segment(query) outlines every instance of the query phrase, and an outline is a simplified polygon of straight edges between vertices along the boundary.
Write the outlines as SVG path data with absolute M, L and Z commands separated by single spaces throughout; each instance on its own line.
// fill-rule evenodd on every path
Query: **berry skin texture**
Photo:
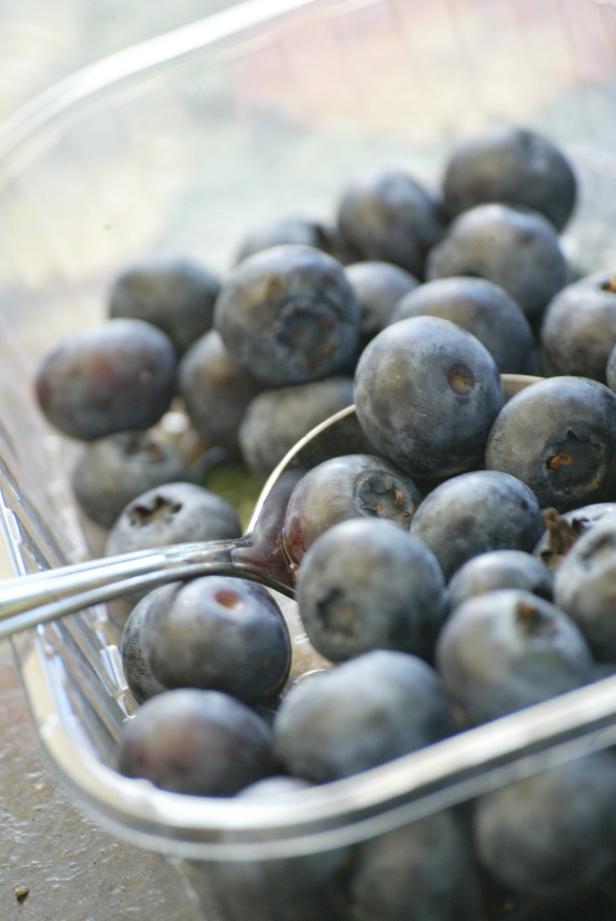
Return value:
M 339 522 L 354 518 L 387 519 L 408 530 L 414 513 L 422 498 L 412 479 L 383 459 L 371 455 L 357 454 L 333 458 L 315 467 L 304 475 L 293 489 L 286 510 L 283 533 L 283 543 L 287 557 L 294 566 L 299 565 L 308 549 L 320 535 Z
M 446 613 L 443 576 L 435 557 L 422 542 L 389 521 L 363 519 L 343 522 L 330 529 L 313 544 L 300 567 L 297 589 L 300 616 L 313 647 L 331 661 L 341 661 L 375 649 L 396 649 L 428 659 L 432 657 L 436 637 Z
M 338 209 L 338 226 L 343 242 L 362 259 L 384 261 L 398 265 L 417 277 L 422 276 L 427 253 L 444 235 L 444 222 L 437 203 L 411 176 L 399 169 L 375 169 L 353 179 L 342 195 Z
M 318 783 L 347 777 L 423 747 L 448 735 L 453 731 L 453 722 L 440 680 L 436 672 L 419 658 L 397 651 L 380 650 L 367 653 L 294 686 L 282 701 L 274 722 L 275 752 L 289 773 Z
M 355 376 L 355 404 L 360 425 L 378 452 L 410 474 L 420 476 L 446 476 L 468 469 L 482 458 L 488 433 L 502 404 L 501 384 L 497 367 L 491 355 L 474 336 L 447 320 L 427 316 L 403 320 L 388 327 L 372 340 L 360 357 Z
M 541 342 L 548 364 L 554 374 L 582 376 L 606 383 L 606 367 L 611 351 L 616 343 L 616 277 L 605 273 L 584 278 L 566 287 L 553 298 L 546 310 L 541 331 Z
M 459 705 L 474 724 L 488 721 L 577 688 L 593 679 L 593 662 L 589 647 L 574 622 L 556 606 L 525 591 L 505 589 L 480 595 L 466 601 L 456 609 L 446 623 L 438 638 L 436 661 L 448 694 Z
M 615 861 L 614 803 L 616 799 L 616 761 L 613 755 L 601 752 L 591 754 L 494 791 L 482 797 L 476 807 L 474 826 L 475 841 L 479 858 L 497 880 L 518 891 L 543 896 L 561 895 L 598 880 Z
M 160 788 L 179 793 L 209 796 L 231 796 L 250 784 L 272 773 L 274 766 L 271 732 L 264 721 L 250 708 L 230 696 L 212 690 L 178 689 L 159 694 L 142 705 L 132 720 L 125 724 L 119 743 L 118 770 L 124 775 L 147 779 Z
M 530 320 L 539 317 L 552 297 L 567 283 L 567 264 L 555 230 L 548 220 L 538 213 L 494 203 L 480 205 L 464 212 L 453 221 L 444 240 L 432 250 L 428 258 L 426 276 L 428 280 L 452 276 L 478 276 L 493 282 L 506 290 Z
M 122 431 L 147 429 L 159 420 L 168 408 L 175 393 L 176 379 L 176 355 L 174 347 L 166 335 L 150 323 L 133 319 L 113 319 L 94 327 L 75 332 L 47 352 L 36 375 L 35 388 L 40 407 L 48 419 L 58 430 L 72 438 L 89 441 Z
M 230 353 L 264 386 L 279 386 L 301 383 L 322 378 L 344 369 L 354 356 L 359 336 L 359 306 L 339 262 L 313 247 L 289 244 L 268 249 L 246 259 L 235 268 L 220 293 L 215 310 L 215 325 Z
M 321 250 L 333 256 L 337 255 L 337 243 L 335 230 L 317 221 L 298 215 L 290 215 L 269 221 L 256 227 L 245 236 L 238 250 L 236 258 L 236 264 L 257 253 L 275 246 L 290 244 L 298 244 L 310 246 Z
M 501 202 L 528 207 L 542 213 L 560 231 L 565 226 L 574 208 L 576 197 L 576 178 L 570 163 L 559 149 L 548 139 L 532 131 L 513 127 L 494 127 L 460 144 L 452 155 L 447 165 L 444 180 L 444 207 L 449 216 L 453 217 L 481 203 L 488 202 Z
M 346 267 L 345 271 L 360 306 L 361 314 L 361 338 L 364 345 L 392 321 L 392 312 L 402 298 L 420 284 L 415 277 L 400 267 L 389 263 L 376 260 L 357 262 Z
M 190 345 L 211 328 L 215 302 L 220 289 L 220 281 L 213 273 L 198 264 L 183 258 L 158 257 L 143 260 L 126 267 L 116 278 L 111 288 L 109 300 L 109 315 L 113 318 L 123 317 L 144 320 L 160 328 L 174 344 L 179 354 L 183 353 Z
M 125 679 L 136 701 L 141 704 L 146 700 L 166 690 L 165 686 L 155 678 L 149 665 L 144 656 L 142 629 L 150 615 L 150 611 L 158 605 L 161 594 L 164 598 L 170 590 L 170 586 L 164 586 L 146 594 L 133 609 L 124 626 L 120 648 Z
M 531 385 L 518 393 L 505 405 L 494 422 L 486 447 L 486 467 L 516 476 L 532 489 L 542 507 L 553 507 L 561 512 L 583 505 L 612 499 L 616 494 L 616 395 L 605 386 L 591 379 L 562 376 L 547 379 Z
M 504 289 L 484 279 L 467 277 L 454 277 L 435 280 L 417 287 L 399 301 L 391 316 L 391 322 L 423 315 L 435 316 L 455 323 L 474 335 L 487 349 L 494 359 L 500 372 L 531 373 L 535 358 L 532 331 L 522 311 Z
M 601 661 L 616 662 L 616 513 L 611 513 L 590 527 L 577 541 L 557 568 L 555 576 L 555 600 L 575 621 L 590 645 L 596 658 Z
M 447 580 L 465 563 L 482 553 L 502 549 L 531 551 L 541 536 L 543 527 L 539 506 L 533 492 L 522 482 L 513 476 L 492 471 L 475 471 L 452 478 L 439 485 L 422 501 L 411 523 L 411 533 L 425 542 L 435 555 Z

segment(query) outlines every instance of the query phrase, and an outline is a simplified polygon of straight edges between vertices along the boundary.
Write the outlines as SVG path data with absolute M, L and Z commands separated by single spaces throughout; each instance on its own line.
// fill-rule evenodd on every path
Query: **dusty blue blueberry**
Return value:
M 436 637 L 446 614 L 443 574 L 436 559 L 424 543 L 390 521 L 361 519 L 343 522 L 331 528 L 314 543 L 302 561 L 297 582 L 297 594 L 300 616 L 313 647 L 331 661 L 341 661 L 375 649 L 398 649 L 428 659 L 432 657 Z
M 435 317 L 417 317 L 392 324 L 376 336 L 361 355 L 355 375 L 355 401 L 359 422 L 376 450 L 412 475 L 435 476 L 449 475 L 470 468 L 482 458 L 488 433 L 502 403 L 501 384 L 497 366 L 486 348 L 471 334 L 449 321 Z
M 457 476 L 437 486 L 423 501 L 417 510 L 411 524 L 411 532 L 426 543 L 436 556 L 448 580 L 464 563 L 480 554 L 495 550 L 507 549 L 532 551 L 543 532 L 541 513 L 535 495 L 524 483 L 512 476 L 494 471 L 476 471 Z
M 483 202 L 502 202 L 525 206 L 541 213 L 551 221 L 558 230 L 562 230 L 572 213 L 576 198 L 576 178 L 570 162 L 559 148 L 547 138 L 530 130 L 507 126 L 499 126 L 490 128 L 458 145 L 447 163 L 443 186 L 444 208 L 451 218 Z
M 202 540 L 211 541 L 228 539 L 241 536 L 241 526 L 234 508 L 225 500 L 205 488 L 186 482 L 173 482 L 159 486 L 140 495 L 126 506 L 115 521 L 108 536 L 105 549 L 108 556 L 147 548 Z
M 159 694 L 144 703 L 133 718 L 124 725 L 119 743 L 118 770 L 128 776 L 148 779 L 156 786 L 178 793 L 209 796 L 230 796 L 259 779 L 274 772 L 271 732 L 262 719 L 246 705 L 228 695 L 215 691 L 182 688 Z
M 113 318 L 123 317 L 144 320 L 161 329 L 174 344 L 178 352 L 182 353 L 212 326 L 214 307 L 220 288 L 220 280 L 212 272 L 195 262 L 184 258 L 158 256 L 136 262 L 126 267 L 114 280 L 109 295 L 109 315 Z
M 522 589 L 551 601 L 553 592 L 553 574 L 541 560 L 529 553 L 517 550 L 496 550 L 475 556 L 458 569 L 451 580 L 448 587 L 449 602 L 452 609 L 474 596 L 500 589 Z
M 421 276 L 428 251 L 443 237 L 444 223 L 438 203 L 412 176 L 397 168 L 379 168 L 367 172 L 353 179 L 344 191 L 338 206 L 338 227 L 342 238 L 358 255 L 359 259 L 385 261 L 399 265 L 416 276 Z
M 605 373 L 606 380 L 608 385 L 612 391 L 616 391 L 616 345 L 614 345 L 608 357 Z
M 362 343 L 365 344 L 391 322 L 392 313 L 398 302 L 418 285 L 417 279 L 399 266 L 381 261 L 375 260 L 357 262 L 346 267 L 346 275 L 353 289 L 361 310 L 360 326 Z
M 178 372 L 178 389 L 193 427 L 208 446 L 218 445 L 232 453 L 238 452 L 238 432 L 241 421 L 248 405 L 260 390 L 260 386 L 248 371 L 239 364 L 230 354 L 216 331 L 211 330 L 193 344 L 180 361 Z
M 325 380 L 266 390 L 254 397 L 247 406 L 239 430 L 239 441 L 243 458 L 247 466 L 255 472 L 270 472 L 297 441 L 318 424 L 353 402 L 353 380 L 348 377 L 333 377 Z
M 610 354 L 616 342 L 616 278 L 607 272 L 583 278 L 564 288 L 550 301 L 544 316 L 541 331 L 541 344 L 549 367 L 554 374 L 582 376 L 605 382 L 606 378 L 606 367 Z
M 388 462 L 376 456 L 360 454 L 331 458 L 306 473 L 293 489 L 286 510 L 283 532 L 283 541 L 286 554 L 292 564 L 299 565 L 308 549 L 320 535 L 339 522 L 359 518 L 387 518 L 408 531 L 413 515 L 422 498 L 412 479 Z
M 238 263 L 255 254 L 271 247 L 288 244 L 299 244 L 314 247 L 338 258 L 338 252 L 339 248 L 335 229 L 322 222 L 299 215 L 290 215 L 268 221 L 252 229 L 243 239 L 238 249 L 235 261 Z
M 290 244 L 267 249 L 250 257 L 237 266 L 221 290 L 215 309 L 215 325 L 230 353 L 265 386 L 301 383 L 325 377 L 345 368 L 354 356 L 359 337 L 359 307 L 340 263 L 315 248 Z
M 495 283 L 507 291 L 530 320 L 539 318 L 550 299 L 567 283 L 567 264 L 555 230 L 548 220 L 537 213 L 500 204 L 492 203 L 477 206 L 463 213 L 452 223 L 444 240 L 432 250 L 428 258 L 426 275 L 429 280 L 445 277 L 466 275 L 482 277 Z
M 526 591 L 514 589 L 504 589 L 472 597 L 457 607 L 442 629 L 437 644 L 436 661 L 448 694 L 464 711 L 472 723 L 482 723 L 579 687 L 593 679 L 593 662 L 589 646 L 573 620 L 553 604 Z
M 440 679 L 434 670 L 419 658 L 402 652 L 379 650 L 364 654 L 293 687 L 282 701 L 274 723 L 275 751 L 289 773 L 320 783 L 346 777 L 421 748 L 446 736 L 453 731 L 453 724 Z
M 354 856 L 350 893 L 354 921 L 400 921 L 405 918 L 417 921 L 473 921 L 478 917 L 479 899 L 478 879 L 472 853 L 472 846 L 456 817 L 451 812 L 443 811 L 363 843 L 357 847 Z
M 287 680 L 291 661 L 290 639 L 285 621 L 274 599 L 262 586 L 240 579 L 221 576 L 206 576 L 175 585 L 166 593 L 160 593 L 150 605 L 140 629 L 143 657 L 156 680 L 167 688 L 192 687 L 222 691 L 250 704 L 267 703 L 276 698 Z
M 560 512 L 586 504 L 613 499 L 616 494 L 616 395 L 605 386 L 591 379 L 561 376 L 547 379 L 525 388 L 507 402 L 494 422 L 486 448 L 486 467 L 515 475 L 532 489 L 542 507 L 554 507 Z
M 150 489 L 171 481 L 189 479 L 189 472 L 180 454 L 162 437 L 151 431 L 147 432 L 123 432 L 97 440 L 83 448 L 71 475 L 71 487 L 78 505 L 85 514 L 104 527 L 110 527 L 129 502 Z
M 544 896 L 555 896 L 598 881 L 616 860 L 616 842 L 614 818 L 616 801 L 616 760 L 612 754 L 593 753 L 487 794 L 480 799 L 476 807 L 474 831 L 477 851 L 481 861 L 498 880 L 517 891 Z
M 143 625 L 147 622 L 151 611 L 157 607 L 162 600 L 171 598 L 177 586 L 173 585 L 165 585 L 150 592 L 146 595 L 136 604 L 126 622 L 123 629 L 120 647 L 124 674 L 127 683 L 136 701 L 142 703 L 149 698 L 166 690 L 165 686 L 155 677 L 144 655 L 144 648 L 142 632 Z
M 173 344 L 163 332 L 151 324 L 136 319 L 113 319 L 91 328 L 75 332 L 50 349 L 44 356 L 36 376 L 35 387 L 40 407 L 47 418 L 55 427 L 68 436 L 87 441 L 125 430 L 147 429 L 160 419 L 171 403 L 176 387 L 176 354 Z
M 555 573 L 555 600 L 575 621 L 589 643 L 597 660 L 616 661 L 616 513 L 612 513 L 595 523 L 580 537 L 562 560 Z
M 504 289 L 484 279 L 467 277 L 454 277 L 435 280 L 417 287 L 399 301 L 391 316 L 391 322 L 423 315 L 435 316 L 455 323 L 474 335 L 487 349 L 494 359 L 500 372 L 527 373 L 532 369 L 535 358 L 535 349 L 532 331 L 522 311 Z

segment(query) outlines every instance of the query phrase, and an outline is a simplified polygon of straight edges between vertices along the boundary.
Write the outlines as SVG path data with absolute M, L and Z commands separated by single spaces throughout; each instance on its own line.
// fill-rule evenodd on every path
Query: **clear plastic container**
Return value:
M 564 239 L 571 258 L 584 272 L 616 266 L 616 118 L 616 10 L 608 0 L 510 0 L 251 0 L 107 58 L 50 88 L 0 126 L 0 297 L 3 321 L 0 402 L 0 571 L 5 577 L 84 558 L 91 552 L 66 484 L 73 446 L 46 427 L 32 399 L 32 376 L 44 348 L 66 333 L 103 317 L 107 287 L 120 265 L 149 251 L 191 255 L 224 272 L 244 231 L 261 220 L 292 210 L 327 218 L 348 175 L 377 162 L 402 163 L 426 182 L 436 184 L 452 141 L 494 121 L 519 122 L 551 135 L 571 156 L 580 180 L 580 204 Z M 221 861 L 259 861 L 333 848 L 363 840 L 470 798 L 482 790 L 616 740 L 616 678 L 450 740 L 354 778 L 301 793 L 292 802 L 264 804 L 178 796 L 121 776 L 114 770 L 116 738 L 132 707 L 107 611 L 101 606 L 15 637 L 14 646 L 42 746 L 80 806 L 103 825 L 137 844 L 184 860 L 202 899 L 206 917 L 237 918 L 213 869 Z M 255 908 L 253 918 L 275 921 L 279 907 Z M 314 910 L 322 917 L 334 917 L 332 906 Z M 548 753 L 537 740 L 549 736 L 552 743 Z

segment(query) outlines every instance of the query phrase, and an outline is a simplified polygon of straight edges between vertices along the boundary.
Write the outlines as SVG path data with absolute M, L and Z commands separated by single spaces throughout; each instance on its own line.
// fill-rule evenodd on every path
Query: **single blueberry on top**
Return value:
M 342 267 L 335 259 L 312 247 L 289 244 L 268 249 L 251 256 L 236 267 L 222 288 L 215 308 L 215 325 L 230 353 L 264 385 L 275 386 L 305 382 L 322 378 L 345 368 L 354 356 L 359 334 L 359 307 Z
M 359 519 L 346 521 L 332 527 L 314 543 L 302 562 L 298 577 L 297 594 L 300 616 L 313 647 L 331 661 L 341 661 L 374 649 L 398 649 L 431 660 L 435 641 L 446 612 L 443 575 L 437 560 L 424 543 L 388 520 Z
M 564 286 L 567 280 L 567 264 L 555 229 L 547 219 L 535 212 L 496 203 L 490 203 L 477 206 L 463 213 L 452 222 L 445 238 L 431 252 L 428 258 L 426 275 L 429 280 L 445 277 L 470 275 L 482 277 L 495 283 L 507 291 L 530 320 L 538 318 L 551 298 Z
M 275 751 L 287 770 L 294 775 L 318 782 L 324 782 L 352 775 L 428 745 L 453 732 L 453 722 L 440 680 L 436 672 L 419 658 L 399 651 L 377 650 L 362 655 L 293 687 L 282 701 L 274 723 Z
M 613 499 L 616 494 L 616 394 L 600 383 L 586 378 L 562 376 L 546 379 L 525 388 L 508 401 L 498 415 L 490 432 L 485 457 L 487 467 L 514 475 L 527 484 L 533 491 L 542 507 L 551 507 L 564 511 L 584 504 Z
M 457 607 L 446 623 L 438 638 L 436 658 L 438 667 L 448 693 L 474 724 L 487 721 L 579 687 L 592 680 L 594 665 L 589 647 L 577 626 L 564 612 L 549 602 L 523 590 L 504 589 L 472 597 Z
M 451 218 L 483 202 L 502 202 L 525 206 L 544 214 L 559 231 L 565 226 L 574 208 L 576 196 L 576 179 L 571 165 L 560 149 L 547 138 L 527 129 L 499 126 L 490 128 L 458 145 L 448 162 L 443 183 L 444 207 Z
M 411 474 L 421 476 L 443 476 L 467 469 L 482 459 L 487 434 L 502 404 L 501 384 L 497 367 L 491 355 L 474 336 L 449 321 L 434 317 L 417 317 L 392 324 L 375 337 L 361 355 L 355 375 L 355 402 L 359 422 L 377 451 Z
M 379 168 L 367 172 L 353 179 L 343 192 L 338 208 L 338 226 L 342 238 L 363 260 L 380 260 L 396 264 L 417 276 L 421 276 L 428 251 L 440 240 L 444 232 L 444 222 L 437 203 L 420 184 L 404 171 L 396 168 Z
M 358 518 L 387 518 L 408 531 L 414 513 L 421 500 L 420 494 L 412 479 L 385 460 L 371 455 L 353 454 L 327 460 L 307 472 L 293 489 L 286 510 L 283 533 L 283 543 L 287 557 L 294 566 L 300 564 L 307 550 L 322 533 L 341 521 Z

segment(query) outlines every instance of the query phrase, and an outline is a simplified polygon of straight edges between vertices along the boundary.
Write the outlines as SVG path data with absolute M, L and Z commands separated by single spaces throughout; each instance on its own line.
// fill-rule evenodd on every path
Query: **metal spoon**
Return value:
M 178 544 L 92 560 L 0 581 L 0 639 L 36 625 L 131 592 L 148 590 L 165 583 L 206 574 L 225 574 L 251 579 L 294 598 L 294 576 L 287 564 L 280 540 L 283 510 L 291 490 L 298 478 L 297 469 L 307 469 L 325 458 L 362 449 L 362 434 L 352 405 L 331 416 L 308 433 L 293 446 L 270 475 L 262 490 L 245 533 L 240 539 Z M 540 378 L 525 375 L 505 374 L 501 377 L 505 400 Z

